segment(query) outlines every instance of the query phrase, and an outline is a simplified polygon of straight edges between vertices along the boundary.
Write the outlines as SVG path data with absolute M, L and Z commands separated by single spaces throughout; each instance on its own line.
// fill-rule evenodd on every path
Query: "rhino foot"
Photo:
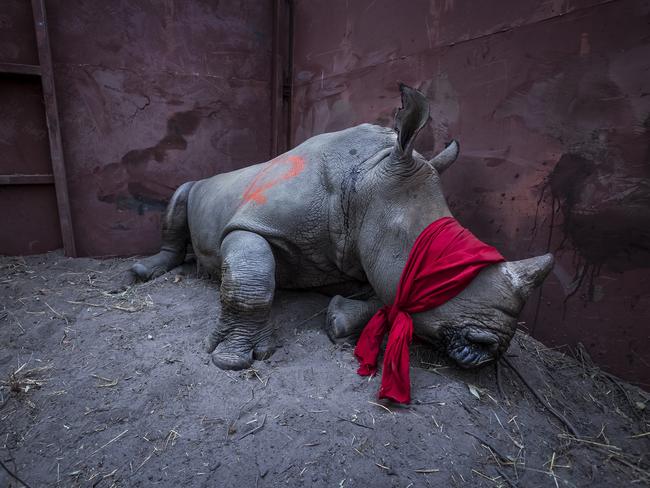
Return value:
M 275 346 L 272 339 L 270 333 L 257 343 L 253 349 L 253 356 L 255 360 L 265 360 L 271 357 L 275 351 Z
M 221 369 L 228 370 L 238 370 L 250 368 L 254 360 L 265 360 L 271 357 L 275 350 L 271 335 L 271 331 L 264 331 L 261 337 L 253 347 L 249 341 L 244 341 L 235 335 L 233 339 L 220 340 L 219 333 L 213 334 L 206 340 L 206 351 L 211 354 L 212 363 Z
M 162 250 L 157 254 L 141 260 L 132 265 L 130 271 L 135 277 L 141 281 L 148 281 L 162 275 L 163 274 L 179 265 L 183 262 L 185 255 L 184 253 L 179 253 L 166 250 Z
M 225 350 L 221 350 L 218 346 L 211 356 L 212 362 L 221 369 L 226 370 L 240 370 L 249 368 L 253 362 L 253 351 L 251 350 L 247 355 L 243 355 Z
M 335 296 L 331 300 L 327 310 L 326 319 L 325 330 L 330 340 L 335 344 L 348 343 L 352 343 L 354 340 L 352 333 L 355 324 L 351 322 L 351 316 L 345 312 L 345 306 L 343 302 L 344 298 L 340 296 Z
M 164 270 L 158 269 L 154 269 L 147 267 L 144 263 L 138 262 L 132 266 L 130 270 L 133 275 L 139 280 L 144 282 L 156 277 L 164 273 Z
M 328 336 L 333 343 L 354 343 L 367 323 L 377 310 L 381 307 L 381 303 L 377 299 L 363 300 L 353 300 L 337 295 L 330 301 L 327 312 L 325 329 Z

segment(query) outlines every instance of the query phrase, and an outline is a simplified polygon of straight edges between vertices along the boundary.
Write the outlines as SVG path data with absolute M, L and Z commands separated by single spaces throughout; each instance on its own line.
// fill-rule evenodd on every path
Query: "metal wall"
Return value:
M 271 129 L 273 1 L 149 0 L 46 0 L 47 12 L 75 239 L 79 256 L 100 256 L 155 252 L 160 240 L 159 217 L 174 189 L 184 182 L 269 159 L 271 155 Z M 0 80 L 0 173 L 31 172 L 31 166 L 50 168 L 48 147 L 39 80 L 3 76 Z M 0 215 L 0 229 L 11 229 L 2 240 L 0 252 L 15 254 L 40 252 L 61 247 L 53 188 L 27 186 L 0 188 L 0 206 L 13 209 Z M 28 0 L 5 0 L 0 7 L 0 62 L 38 63 L 31 12 Z
M 79 255 L 107 256 L 154 252 L 159 244 L 159 216 L 174 189 L 183 182 L 265 160 L 286 146 L 282 118 L 293 120 L 288 136 L 295 145 L 312 135 L 370 121 L 390 126 L 398 100 L 397 80 L 423 89 L 432 101 L 432 120 L 417 148 L 429 156 L 453 137 L 461 141 L 461 157 L 442 179 L 454 214 L 480 237 L 514 260 L 550 250 L 559 258 L 553 274 L 526 308 L 523 326 L 549 345 L 584 343 L 597 362 L 619 375 L 650 385 L 650 135 L 650 81 L 649 1 L 636 0 L 584 0 L 479 2 L 467 0 L 354 0 L 295 0 L 293 25 L 274 1 L 146 0 L 46 0 L 74 231 Z M 0 173 L 51 173 L 47 132 L 39 81 L 26 76 L 0 77 Z M 14 254 L 34 253 L 62 247 L 53 186 L 0 186 L 0 252 Z M 38 64 L 31 9 L 27 0 L 4 0 L 0 8 L 0 62 Z M 283 66 L 292 56 L 273 53 L 273 39 L 283 44 L 294 35 L 293 66 Z M 283 79 L 293 67 L 293 93 Z M 292 98 L 293 110 L 288 114 L 281 93 Z
M 557 266 L 540 293 L 527 304 L 522 326 L 548 345 L 584 343 L 595 360 L 611 372 L 650 386 L 650 69 L 649 2 L 638 0 L 498 1 L 444 0 L 397 2 L 389 0 L 297 0 L 294 35 L 293 142 L 298 143 L 312 135 L 368 121 L 390 126 L 398 103 L 397 80 L 419 87 L 432 100 L 432 121 L 419 141 L 418 149 L 429 156 L 453 137 L 461 142 L 461 157 L 442 179 L 454 215 L 481 238 L 499 248 L 511 260 L 551 251 L 557 255 Z
M 52 169 L 41 81 L 39 77 L 2 73 L 0 77 L 0 175 L 51 175 Z M 6 185 L 0 180 L 0 253 L 13 254 L 31 254 L 61 248 L 62 242 L 55 190 L 53 184 Z M 25 0 L 5 0 L 0 5 L 0 63 L 11 63 L 25 65 L 39 65 L 34 23 L 30 1 Z

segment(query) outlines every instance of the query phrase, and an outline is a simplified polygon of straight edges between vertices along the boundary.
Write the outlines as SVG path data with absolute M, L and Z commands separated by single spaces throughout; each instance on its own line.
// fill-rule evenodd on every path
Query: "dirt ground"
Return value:
M 475 372 L 459 371 L 427 346 L 415 345 L 412 350 L 413 403 L 407 407 L 377 403 L 378 378 L 359 378 L 350 346 L 333 346 L 322 330 L 328 297 L 316 294 L 278 293 L 273 317 L 280 347 L 271 359 L 244 372 L 224 372 L 213 366 L 200 346 L 218 313 L 218 284 L 191 272 L 175 271 L 153 281 L 123 288 L 131 260 L 66 259 L 59 252 L 23 258 L 0 258 L 0 461 L 29 486 L 195 486 L 220 487 L 309 486 L 348 487 L 366 486 L 613 487 L 650 484 L 650 417 L 647 413 L 649 394 L 600 372 L 580 350 L 576 359 L 549 349 L 522 333 L 517 335 L 506 358 L 514 370 L 504 363 Z M 0 486 L 23 486 L 0 468 Z

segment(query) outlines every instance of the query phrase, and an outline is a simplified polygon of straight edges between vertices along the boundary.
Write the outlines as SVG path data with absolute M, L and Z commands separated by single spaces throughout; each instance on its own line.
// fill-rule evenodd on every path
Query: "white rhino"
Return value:
M 368 320 L 382 305 L 392 303 L 403 267 L 416 237 L 433 221 L 451 214 L 443 194 L 439 177 L 457 158 L 459 147 L 455 141 L 430 161 L 412 149 L 416 136 L 429 120 L 429 104 L 421 92 L 400 84 L 403 107 L 397 113 L 394 129 L 367 124 L 316 136 L 270 161 L 180 186 L 169 203 L 162 222 L 162 251 L 135 264 L 131 271 L 142 280 L 154 278 L 183 262 L 189 242 L 201 266 L 220 278 L 221 313 L 207 342 L 214 364 L 223 369 L 247 369 L 254 359 L 266 359 L 274 350 L 269 315 L 276 288 L 319 291 L 333 295 L 327 314 L 327 333 L 333 341 L 357 337 Z M 553 266 L 553 256 L 548 254 L 520 261 L 499 263 L 485 268 L 459 295 L 433 310 L 413 315 L 414 333 L 422 339 L 444 345 L 450 357 L 463 367 L 471 367 L 498 357 L 506 350 L 516 329 L 517 318 L 532 290 L 542 282 Z M 366 290 L 370 298 L 357 301 L 340 296 Z

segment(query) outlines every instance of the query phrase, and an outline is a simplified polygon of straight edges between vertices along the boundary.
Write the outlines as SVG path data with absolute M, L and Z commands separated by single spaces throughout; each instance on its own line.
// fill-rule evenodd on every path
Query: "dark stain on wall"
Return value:
M 167 130 L 165 136 L 155 145 L 144 149 L 132 150 L 125 154 L 121 161 L 122 164 L 129 166 L 136 166 L 147 162 L 152 159 L 158 162 L 163 162 L 168 150 L 186 150 L 188 141 L 184 138 L 194 133 L 200 123 L 201 117 L 195 110 L 181 112 L 175 113 L 167 122 Z
M 618 272 L 643 267 L 650 267 L 650 187 L 648 179 L 628 178 L 627 190 L 617 195 L 613 195 L 601 189 L 602 181 L 610 181 L 618 177 L 610 168 L 604 167 L 579 155 L 565 154 L 560 159 L 548 178 L 553 197 L 562 213 L 563 217 L 562 229 L 566 237 L 570 239 L 576 252 L 589 264 L 597 266 L 605 265 Z
M 112 163 L 96 171 L 95 176 L 99 184 L 98 195 L 98 201 L 115 204 L 119 210 L 132 210 L 141 215 L 148 211 L 160 212 L 164 210 L 174 188 L 159 180 L 153 167 L 157 164 L 174 164 L 176 159 L 167 160 L 168 151 L 184 151 L 187 147 L 188 143 L 186 138 L 193 134 L 198 127 L 203 116 L 200 109 L 174 113 L 167 121 L 165 135 L 153 146 L 129 151 L 121 158 L 120 162 Z
M 635 178 L 617 175 L 611 164 L 599 163 L 577 154 L 563 154 L 551 172 L 542 191 L 550 190 L 552 197 L 552 212 L 561 214 L 559 230 L 564 234 L 558 246 L 552 251 L 558 254 L 566 248 L 576 254 L 576 266 L 571 288 L 565 298 L 565 302 L 575 296 L 582 286 L 587 285 L 582 298 L 591 301 L 602 298 L 597 295 L 597 288 L 594 281 L 604 267 L 613 272 L 621 273 L 628 270 L 650 267 L 650 179 Z M 620 193 L 612 195 L 610 186 L 606 182 L 616 181 Z M 549 231 L 552 235 L 556 227 L 552 221 Z M 625 190 L 620 189 L 621 185 L 625 185 Z M 553 240 L 549 234 L 549 243 Z

